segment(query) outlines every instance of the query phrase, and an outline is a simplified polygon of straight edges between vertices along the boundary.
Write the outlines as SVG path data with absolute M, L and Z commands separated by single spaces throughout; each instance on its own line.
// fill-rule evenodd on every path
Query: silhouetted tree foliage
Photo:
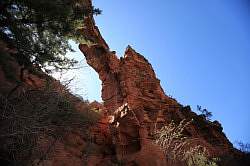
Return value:
M 201 112 L 202 116 L 203 114 L 207 120 L 211 120 L 212 115 L 213 114 L 206 109 L 203 109 L 201 106 L 197 105 L 197 111 Z
M 244 143 L 241 141 L 237 141 L 236 143 L 238 146 L 239 150 L 245 153 L 250 154 L 250 143 Z
M 0 39 L 16 50 L 15 57 L 20 65 L 23 65 L 27 70 L 31 66 L 35 66 L 39 68 L 45 68 L 47 66 L 52 66 L 56 69 L 67 69 L 72 67 L 76 62 L 75 60 L 65 57 L 67 51 L 73 51 L 69 43 L 69 38 L 77 42 L 81 35 L 79 30 L 83 25 L 84 16 L 91 14 L 101 14 L 101 10 L 96 8 L 87 6 L 85 0 L 0 0 Z

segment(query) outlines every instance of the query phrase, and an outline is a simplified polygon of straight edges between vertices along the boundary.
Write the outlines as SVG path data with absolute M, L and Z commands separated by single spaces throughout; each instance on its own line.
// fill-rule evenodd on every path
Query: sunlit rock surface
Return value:
M 228 154 L 233 151 L 233 147 L 222 131 L 221 125 L 217 122 L 211 122 L 191 111 L 190 107 L 185 107 L 180 104 L 174 99 L 165 94 L 160 84 L 160 80 L 156 76 L 151 64 L 141 55 L 132 48 L 128 46 L 123 57 L 122 56 L 119 60 L 114 51 L 111 51 L 105 41 L 102 37 L 92 18 L 87 18 L 85 24 L 90 25 L 81 31 L 85 34 L 91 34 L 91 39 L 95 39 L 92 44 L 80 44 L 79 47 L 86 58 L 88 64 L 97 72 L 102 83 L 102 98 L 104 102 L 104 106 L 109 115 L 113 116 L 112 124 L 115 126 L 116 149 L 117 157 L 128 162 L 134 162 L 140 165 L 152 165 L 152 163 L 144 163 L 143 159 L 154 156 L 152 159 L 155 165 L 163 165 L 162 161 L 163 154 L 159 147 L 152 144 L 152 133 L 155 128 L 159 128 L 165 124 L 169 123 L 173 120 L 177 123 L 184 119 L 189 120 L 193 119 L 193 123 L 185 130 L 185 134 L 194 138 L 193 145 L 202 145 L 206 147 L 212 157 L 224 154 Z M 125 112 L 120 108 L 124 106 Z M 125 103 L 127 108 L 125 108 Z

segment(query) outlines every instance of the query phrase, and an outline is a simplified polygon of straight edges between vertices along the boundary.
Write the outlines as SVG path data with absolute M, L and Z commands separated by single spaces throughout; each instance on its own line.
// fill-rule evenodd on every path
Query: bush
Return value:
M 209 120 L 210 121 L 212 116 L 212 112 L 210 112 L 206 109 L 202 109 L 202 107 L 198 105 L 197 106 L 197 111 L 201 112 L 201 116 L 202 115 L 207 119 L 205 120 Z
M 238 147 L 239 150 L 247 154 L 250 154 L 250 143 L 244 143 L 241 141 L 236 141 L 236 143 Z
M 166 156 L 167 162 L 170 165 L 178 165 L 199 166 L 216 166 L 214 159 L 210 160 L 208 159 L 207 154 L 206 148 L 200 145 L 193 146 L 192 143 L 194 139 L 185 137 L 183 134 L 184 129 L 189 125 L 192 121 L 193 120 L 186 122 L 184 118 L 177 126 L 173 121 L 171 123 L 164 126 L 160 129 L 155 131 L 154 135 L 155 141 L 156 144 L 160 145 Z
M 43 160 L 47 158 L 50 153 L 52 153 L 56 142 L 62 140 L 66 134 L 75 130 L 75 129 L 79 130 L 83 133 L 87 133 L 88 126 L 92 125 L 98 121 L 99 115 L 89 109 L 85 110 L 81 113 L 76 111 L 70 100 L 66 94 L 57 92 L 50 89 L 44 89 L 40 90 L 30 90 L 23 93 L 16 97 L 9 99 L 3 96 L 0 96 L 0 114 L 1 112 L 0 121 L 0 140 L 1 144 L 0 149 L 0 158 L 10 161 L 18 165 L 27 165 L 36 159 Z M 45 140 L 49 140 L 47 150 L 40 150 L 37 143 Z

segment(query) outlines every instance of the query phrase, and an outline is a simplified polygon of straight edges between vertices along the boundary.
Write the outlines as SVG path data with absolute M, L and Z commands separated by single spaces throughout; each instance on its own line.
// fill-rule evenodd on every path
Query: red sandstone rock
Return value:
M 190 120 L 194 118 L 194 122 L 186 129 L 185 133 L 199 141 L 193 143 L 201 144 L 207 148 L 212 156 L 231 153 L 233 147 L 224 134 L 220 125 L 207 121 L 198 116 L 191 111 L 190 107 L 184 107 L 175 100 L 165 94 L 160 84 L 151 65 L 144 57 L 128 46 L 123 57 L 118 59 L 114 51 L 110 51 L 106 43 L 103 39 L 98 29 L 90 18 L 86 20 L 85 24 L 90 25 L 84 31 L 93 34 L 92 39 L 95 38 L 93 45 L 81 44 L 78 46 L 86 58 L 87 62 L 99 75 L 99 77 L 102 82 L 102 98 L 104 102 L 104 106 L 110 114 L 114 116 L 113 124 L 117 127 L 116 144 L 117 157 L 125 161 L 138 163 L 140 165 L 153 165 L 148 163 L 143 163 L 142 160 L 134 156 L 146 156 L 145 158 L 154 155 L 154 159 L 157 164 L 157 158 L 161 158 L 162 152 L 156 147 L 148 151 L 145 147 L 149 146 L 153 142 L 149 138 L 155 123 L 159 127 L 173 120 L 177 122 L 177 123 L 184 119 Z M 127 103 L 129 107 L 125 117 L 120 115 L 125 114 L 118 108 L 126 103 Z M 157 165 L 164 165 L 160 161 Z M 157 153 L 152 152 L 157 150 Z
M 144 57 L 128 46 L 126 50 L 123 58 L 118 59 L 114 51 L 110 51 L 108 46 L 95 25 L 93 17 L 89 16 L 85 20 L 84 24 L 86 25 L 82 32 L 86 38 L 92 41 L 91 45 L 81 44 L 79 46 L 80 50 L 84 53 L 88 64 L 93 67 L 98 74 L 102 83 L 102 97 L 104 105 L 95 102 L 90 104 L 90 108 L 100 109 L 110 112 L 101 118 L 97 125 L 93 125 L 90 130 L 91 141 L 87 140 L 83 133 L 76 131 L 70 133 L 64 137 L 64 139 L 56 144 L 56 153 L 47 160 L 39 164 L 56 166 L 67 165 L 72 165 L 76 166 L 85 165 L 95 165 L 106 166 L 113 165 L 115 160 L 123 160 L 125 165 L 156 166 L 166 165 L 164 155 L 160 148 L 152 142 L 151 134 L 156 123 L 158 128 L 174 119 L 177 123 L 184 119 L 194 119 L 194 123 L 186 129 L 185 133 L 190 136 L 197 139 L 193 144 L 201 144 L 207 148 L 212 156 L 230 154 L 234 153 L 232 145 L 228 140 L 222 131 L 222 128 L 218 122 L 210 122 L 192 112 L 190 107 L 184 107 L 175 100 L 165 94 L 157 78 L 151 65 Z M 19 92 L 26 88 L 41 88 L 45 83 L 46 78 L 26 73 L 24 83 L 17 92 Z M 0 67 L 0 92 L 6 95 L 15 85 L 15 83 L 8 81 L 2 69 Z M 79 112 L 86 110 L 86 106 L 73 96 L 71 101 Z M 12 64 L 16 71 L 16 75 L 18 78 L 20 67 L 14 61 Z M 41 149 L 47 146 L 45 137 L 40 143 Z M 92 149 L 91 155 L 85 156 L 83 152 Z M 60 89 L 61 85 L 55 80 L 55 83 Z M 88 6 L 92 6 L 90 1 L 87 0 Z M 113 117 L 112 121 L 109 117 Z M 114 124 L 111 127 L 110 123 Z

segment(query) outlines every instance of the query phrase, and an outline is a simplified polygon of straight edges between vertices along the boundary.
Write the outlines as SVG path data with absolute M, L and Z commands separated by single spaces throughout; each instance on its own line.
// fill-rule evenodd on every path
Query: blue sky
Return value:
M 213 113 L 213 120 L 219 120 L 222 124 L 226 134 L 232 142 L 237 141 L 250 142 L 250 2 L 247 0 L 144 0 L 94 0 L 94 6 L 103 10 L 103 14 L 95 18 L 96 22 L 103 36 L 111 49 L 117 51 L 118 55 L 122 56 L 125 49 L 129 43 L 135 50 L 145 56 L 153 66 L 162 86 L 166 93 L 174 97 L 183 105 L 191 105 L 194 111 L 196 110 L 196 105 L 200 105 Z M 90 100 L 100 100 L 101 84 L 96 73 L 90 67 L 85 67 L 77 73 L 78 82 L 77 85 L 83 87 L 84 97 Z M 83 59 L 83 55 L 78 52 L 71 54 L 78 59 Z

